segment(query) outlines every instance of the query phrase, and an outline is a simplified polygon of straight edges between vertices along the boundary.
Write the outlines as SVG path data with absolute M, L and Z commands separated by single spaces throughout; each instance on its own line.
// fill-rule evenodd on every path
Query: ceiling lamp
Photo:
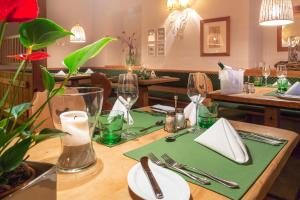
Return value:
M 78 24 L 76 24 L 76 25 L 72 27 L 71 32 L 74 34 L 70 36 L 70 42 L 75 43 L 85 43 L 86 41 L 86 37 L 85 32 L 83 28 L 83 27 Z
M 190 1 L 191 0 L 168 0 L 167 2 L 167 6 L 169 10 L 183 9 L 188 8 Z
M 293 11 L 292 1 L 290 0 L 262 0 L 260 13 L 259 24 L 263 26 L 280 26 L 290 24 L 294 22 Z

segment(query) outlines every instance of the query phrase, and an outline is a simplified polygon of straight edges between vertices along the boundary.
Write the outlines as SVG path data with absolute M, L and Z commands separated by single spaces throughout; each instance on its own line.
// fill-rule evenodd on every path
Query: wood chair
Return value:
M 104 89 L 103 100 L 103 110 L 110 110 L 112 109 L 112 105 L 109 101 L 109 97 L 111 96 L 112 92 L 112 86 L 111 82 L 104 73 L 93 73 L 91 76 L 91 84 L 96 87 L 100 87 Z

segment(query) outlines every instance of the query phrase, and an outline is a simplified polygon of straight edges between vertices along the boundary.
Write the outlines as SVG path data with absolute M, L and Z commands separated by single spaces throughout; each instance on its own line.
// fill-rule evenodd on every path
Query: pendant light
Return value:
M 280 26 L 290 24 L 294 22 L 293 10 L 292 1 L 290 0 L 262 0 L 260 13 L 259 24 L 263 26 Z
M 85 43 L 86 41 L 86 37 L 85 32 L 83 28 L 83 27 L 78 24 L 76 24 L 76 25 L 72 27 L 71 32 L 75 35 L 71 35 L 70 38 L 70 42 L 73 43 Z

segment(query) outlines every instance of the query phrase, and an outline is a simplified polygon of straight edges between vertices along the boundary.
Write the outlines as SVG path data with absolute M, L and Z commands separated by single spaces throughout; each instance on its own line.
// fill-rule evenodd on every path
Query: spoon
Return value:
M 153 128 L 157 126 L 161 126 L 164 125 L 164 121 L 162 120 L 158 120 L 160 121 L 156 121 L 155 124 L 148 127 L 140 130 L 140 132 L 143 132 L 149 129 Z
M 170 136 L 165 137 L 165 141 L 168 142 L 175 142 L 177 138 L 192 132 L 195 130 L 192 128 L 191 128 L 186 131 L 182 133 Z

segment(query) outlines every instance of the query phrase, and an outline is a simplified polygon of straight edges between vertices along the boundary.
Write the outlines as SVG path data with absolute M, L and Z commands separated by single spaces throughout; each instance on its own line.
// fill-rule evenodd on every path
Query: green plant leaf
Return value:
M 18 167 L 22 162 L 24 157 L 29 149 L 31 142 L 32 144 L 32 139 L 30 138 L 28 138 L 14 145 L 5 151 L 0 158 L 0 167 L 4 172 L 8 172 L 12 171 Z
M 42 130 L 38 135 L 34 135 L 33 138 L 33 140 L 36 142 L 34 143 L 39 143 L 45 140 L 56 137 L 65 135 L 65 133 L 60 130 L 56 129 L 55 129 L 46 128 Z
M 58 88 L 53 90 L 53 93 L 56 93 L 55 96 L 59 96 L 64 94 L 65 92 L 65 87 L 61 87 L 63 88 Z
M 12 108 L 11 113 L 12 116 L 16 119 L 20 116 L 27 110 L 30 108 L 31 108 L 32 104 L 30 103 L 24 103 L 17 105 Z M 9 112 L 10 111 L 10 107 L 9 109 L 4 110 L 7 112 Z
M 5 127 L 7 127 L 5 126 L 9 123 L 9 119 L 7 118 L 5 118 L 1 120 L 0 123 L 0 129 L 3 129 Z
M 49 91 L 52 91 L 55 85 L 55 80 L 54 78 L 48 70 L 44 67 L 42 67 L 42 77 L 44 88 Z
M 55 42 L 56 40 L 72 34 L 72 33 L 67 31 L 60 26 L 58 25 L 54 22 L 48 19 L 40 18 L 38 18 L 34 20 L 33 21 L 21 24 L 19 31 L 20 35 L 20 43 L 27 48 L 32 47 L 32 50 L 36 50 L 44 48 Z
M 94 58 L 97 54 L 101 52 L 101 51 L 106 45 L 112 41 L 116 40 L 116 39 L 109 37 L 105 37 L 89 45 L 77 50 L 74 52 L 68 55 L 64 60 L 64 65 L 68 68 L 69 72 L 69 74 L 76 74 L 81 66 L 85 64 L 89 59 Z

